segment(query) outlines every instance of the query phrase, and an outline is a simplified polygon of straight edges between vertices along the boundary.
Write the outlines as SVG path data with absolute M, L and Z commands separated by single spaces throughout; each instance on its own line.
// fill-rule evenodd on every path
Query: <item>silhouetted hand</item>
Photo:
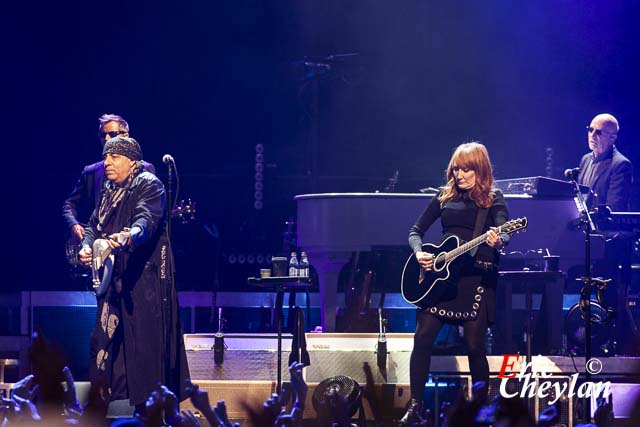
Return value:
M 36 384 L 34 378 L 36 378 L 32 374 L 25 377 L 16 383 L 11 390 L 11 397 L 13 398 L 16 396 L 26 400 L 33 401 L 34 398 L 40 386 Z
M 485 381 L 475 381 L 472 386 L 472 402 L 476 403 L 481 405 L 486 403 L 487 398 L 488 394 L 488 383 Z
M 75 417 L 78 417 L 82 415 L 83 411 L 82 405 L 78 402 L 74 379 L 70 370 L 66 365 L 63 369 L 63 377 L 66 383 L 66 387 L 64 395 L 64 408 L 68 415 L 71 415 Z
M 34 379 L 34 375 L 28 375 L 15 384 L 11 391 L 11 399 L 14 403 L 13 410 L 18 419 L 25 419 L 39 421 L 41 418 L 35 405 L 33 402 L 39 388 Z
M 614 417 L 612 401 L 612 394 L 609 395 L 608 400 L 603 397 L 604 389 L 596 400 L 597 404 L 597 408 L 594 414 L 594 421 L 598 427 L 608 427 L 613 424 Z
M 557 402 L 553 405 L 548 407 L 540 413 L 537 426 L 540 427 L 549 427 L 556 424 L 558 421 L 560 416 L 558 411 Z
M 268 414 L 274 419 L 280 414 L 282 407 L 281 401 L 281 397 L 276 393 L 272 393 L 270 397 L 263 403 L 263 407 Z
M 162 405 L 165 412 L 165 418 L 170 420 L 171 419 L 180 416 L 179 402 L 175 394 L 164 385 L 160 385 L 159 388 L 162 398 Z
M 423 421 L 424 419 L 424 424 L 421 425 L 424 427 L 432 427 L 432 422 L 431 424 L 432 416 L 431 411 L 430 409 L 426 409 L 424 412 Z
M 303 363 L 293 362 L 289 368 L 291 379 L 291 383 L 295 391 L 296 397 L 294 404 L 300 407 L 304 407 L 308 391 L 308 387 L 303 378 L 302 371 L 304 367 Z
M 206 418 L 209 424 L 213 425 L 217 422 L 216 417 L 211 407 L 209 398 L 207 390 L 201 390 L 197 384 L 193 384 L 188 378 L 186 381 L 185 389 L 190 398 L 191 402 L 196 409 Z
M 19 414 L 20 418 L 25 419 L 36 421 L 42 420 L 35 404 L 31 400 L 23 398 L 15 394 L 12 399 L 16 404 L 16 413 Z
M 232 423 L 228 418 L 226 406 L 224 400 L 222 400 L 217 402 L 216 406 L 213 411 L 221 427 L 239 427 L 240 423 Z
M 328 400 L 331 413 L 331 417 L 335 425 L 343 427 L 350 426 L 350 420 L 348 404 L 347 400 L 342 396 L 335 391 L 331 391 L 326 398 Z
M 183 427 L 199 427 L 202 425 L 199 421 L 195 416 L 192 411 L 188 410 L 186 411 L 182 411 L 182 418 L 180 426 Z
M 161 425 L 162 419 L 163 406 L 163 402 L 162 391 L 158 388 L 153 390 L 145 403 L 145 414 L 135 414 L 137 418 L 146 423 L 144 424 L 150 426 Z
M 207 409 L 211 409 L 211 408 L 207 390 L 201 390 L 197 384 L 194 384 L 187 380 L 186 387 L 186 391 L 190 398 L 193 405 L 197 409 L 201 412 Z

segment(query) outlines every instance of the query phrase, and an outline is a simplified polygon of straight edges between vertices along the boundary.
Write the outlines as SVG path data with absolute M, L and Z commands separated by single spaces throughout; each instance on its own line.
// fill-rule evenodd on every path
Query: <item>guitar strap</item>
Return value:
M 479 208 L 477 216 L 473 236 L 473 240 L 481 234 L 485 224 L 488 212 L 488 208 Z M 478 247 L 474 247 L 470 252 L 470 256 L 475 257 Z

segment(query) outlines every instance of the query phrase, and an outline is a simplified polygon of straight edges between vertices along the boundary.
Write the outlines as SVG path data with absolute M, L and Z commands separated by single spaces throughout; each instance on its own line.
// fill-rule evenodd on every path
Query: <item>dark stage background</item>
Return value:
M 585 127 L 596 113 L 609 111 L 622 123 L 618 146 L 640 169 L 636 135 L 639 118 L 640 70 L 638 59 L 640 5 L 635 0 L 590 2 L 546 0 L 536 2 L 418 1 L 387 2 L 345 1 L 182 1 L 47 2 L 35 0 L 9 6 L 2 20 L 5 127 L 3 144 L 11 176 L 5 176 L 5 250 L 9 251 L 6 289 L 74 289 L 67 277 L 62 247 L 67 235 L 60 217 L 60 204 L 71 190 L 83 166 L 100 159 L 96 119 L 103 113 L 119 113 L 129 121 L 132 135 L 141 142 L 146 160 L 155 164 L 164 180 L 167 176 L 160 157 L 170 152 L 177 161 L 181 179 L 180 197 L 197 200 L 199 224 L 190 231 L 175 226 L 176 237 L 192 243 L 175 249 L 197 253 L 208 269 L 215 269 L 216 254 L 267 254 L 279 252 L 285 220 L 295 217 L 294 194 L 313 192 L 370 191 L 383 188 L 394 171 L 399 170 L 398 191 L 415 191 L 422 187 L 439 185 L 450 153 L 459 143 L 477 138 L 489 147 L 497 179 L 539 175 L 560 178 L 565 167 L 575 167 L 587 147 Z M 262 210 L 254 209 L 257 144 L 264 146 Z M 315 70 L 293 63 L 311 55 L 313 63 L 330 54 L 360 54 Z M 220 275 L 220 289 L 234 289 L 243 284 Z M 634 209 L 640 208 L 640 197 L 634 191 Z M 201 225 L 207 225 L 212 232 L 203 235 Z M 193 287 L 186 277 L 180 287 Z

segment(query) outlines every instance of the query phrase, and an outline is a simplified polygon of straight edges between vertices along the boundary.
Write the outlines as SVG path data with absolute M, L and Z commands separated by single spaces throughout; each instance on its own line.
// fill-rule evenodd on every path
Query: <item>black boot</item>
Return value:
M 422 417 L 422 406 L 421 402 L 416 399 L 412 398 L 408 403 L 406 411 L 404 415 L 399 421 L 399 425 L 404 426 L 410 426 L 419 421 Z

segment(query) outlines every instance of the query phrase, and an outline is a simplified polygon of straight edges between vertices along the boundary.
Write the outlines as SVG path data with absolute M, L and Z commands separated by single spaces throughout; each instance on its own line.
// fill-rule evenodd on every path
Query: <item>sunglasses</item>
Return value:
M 99 134 L 101 138 L 105 138 L 108 134 L 109 136 L 109 137 L 113 138 L 119 135 L 127 133 L 127 131 L 121 130 L 115 130 L 117 131 L 103 132 L 104 131 L 99 132 Z
M 613 135 L 614 133 L 605 131 L 601 129 L 597 129 L 590 126 L 586 126 L 586 130 L 587 130 L 589 134 L 594 133 L 596 134 L 594 135 L 600 136 L 603 134 Z

